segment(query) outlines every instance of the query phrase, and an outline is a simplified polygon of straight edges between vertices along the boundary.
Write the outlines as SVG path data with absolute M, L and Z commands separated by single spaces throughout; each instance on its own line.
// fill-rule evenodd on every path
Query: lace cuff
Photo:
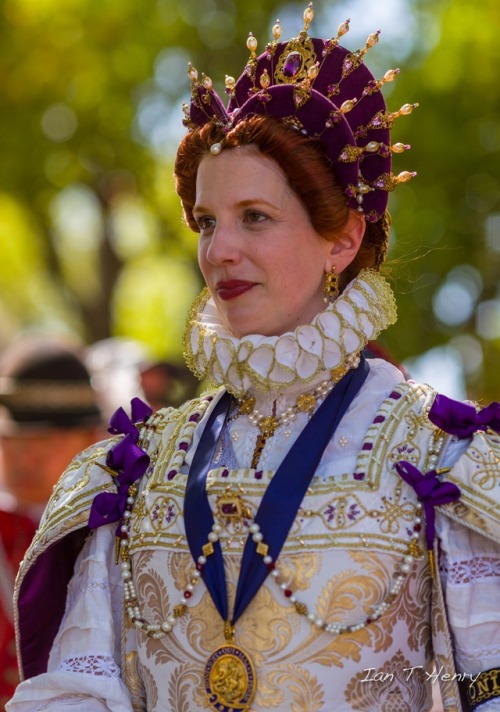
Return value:
M 57 669 L 58 672 L 67 672 L 84 674 L 89 675 L 102 676 L 110 678 L 120 678 L 120 668 L 112 657 L 100 654 L 88 654 L 80 657 L 75 656 L 67 658 L 61 661 Z

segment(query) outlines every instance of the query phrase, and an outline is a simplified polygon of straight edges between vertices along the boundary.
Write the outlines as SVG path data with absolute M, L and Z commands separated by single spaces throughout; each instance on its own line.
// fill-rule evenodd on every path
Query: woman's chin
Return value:
M 263 331 L 266 327 L 262 319 L 256 318 L 256 313 L 255 309 L 250 312 L 246 310 L 227 310 L 222 316 L 223 321 L 226 328 L 234 337 L 239 338 L 253 334 L 260 334 L 265 335 Z

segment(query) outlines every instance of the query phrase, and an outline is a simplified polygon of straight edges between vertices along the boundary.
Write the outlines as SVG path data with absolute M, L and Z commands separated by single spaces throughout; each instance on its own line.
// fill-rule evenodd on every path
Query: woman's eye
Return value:
M 247 211 L 245 214 L 245 221 L 249 222 L 250 223 L 258 223 L 263 221 L 267 219 L 267 216 L 260 212 L 256 211 Z
M 207 216 L 203 216 L 196 218 L 197 224 L 201 231 L 205 232 L 213 228 L 215 224 L 214 218 Z

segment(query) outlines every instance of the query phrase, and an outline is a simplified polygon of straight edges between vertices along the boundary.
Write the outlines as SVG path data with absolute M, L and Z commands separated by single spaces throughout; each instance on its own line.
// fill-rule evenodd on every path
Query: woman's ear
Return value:
M 332 242 L 325 271 L 329 272 L 334 266 L 338 275 L 349 266 L 356 256 L 358 252 L 365 233 L 366 223 L 364 215 L 353 209 L 349 209 L 349 215 L 348 220 L 344 228 L 337 234 Z

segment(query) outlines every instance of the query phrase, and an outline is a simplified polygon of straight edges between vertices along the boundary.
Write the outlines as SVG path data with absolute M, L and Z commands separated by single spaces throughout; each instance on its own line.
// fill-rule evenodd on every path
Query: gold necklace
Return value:
M 237 418 L 241 415 L 246 415 L 250 423 L 258 428 L 260 432 L 257 438 L 251 462 L 251 468 L 257 468 L 264 447 L 269 438 L 273 437 L 278 428 L 283 425 L 288 425 L 295 420 L 299 413 L 304 413 L 311 418 L 319 402 L 323 401 L 348 371 L 359 364 L 359 355 L 356 355 L 345 364 L 330 371 L 330 378 L 324 380 L 310 392 L 301 394 L 297 398 L 295 404 L 286 408 L 282 413 L 276 415 L 274 402 L 272 414 L 268 415 L 263 414 L 255 407 L 256 399 L 251 394 L 246 395 L 238 402 L 239 408 L 233 419 Z

